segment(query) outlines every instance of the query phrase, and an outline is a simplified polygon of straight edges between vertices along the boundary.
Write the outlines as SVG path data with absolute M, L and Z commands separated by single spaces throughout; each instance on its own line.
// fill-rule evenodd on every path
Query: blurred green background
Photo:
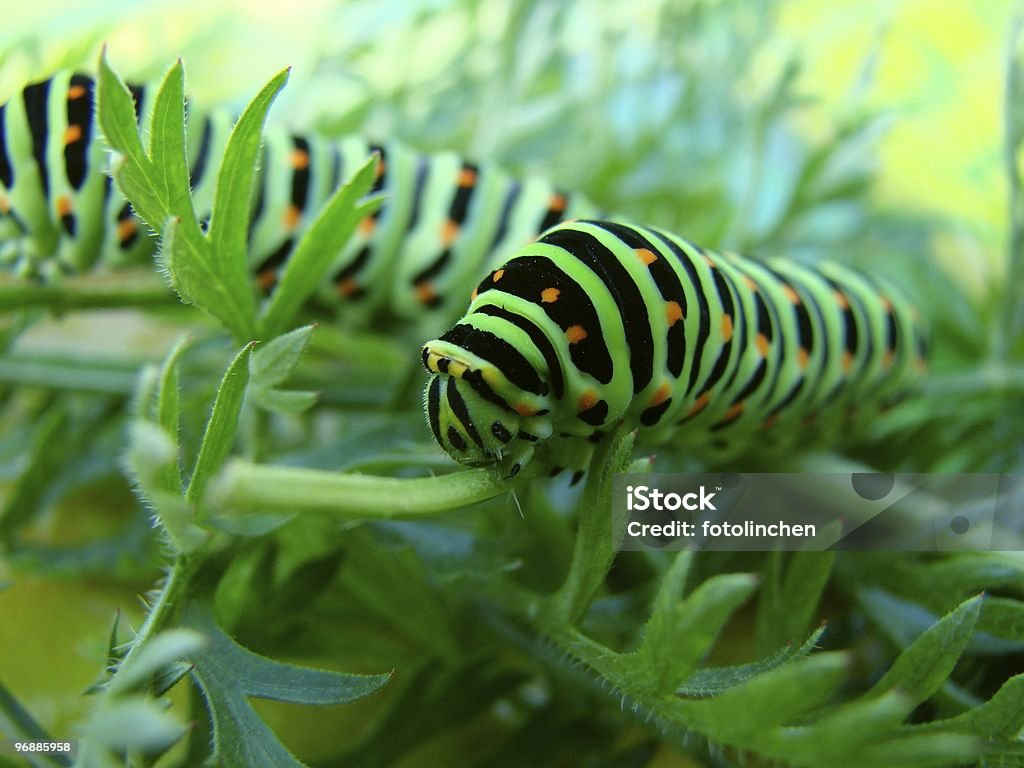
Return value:
M 278 68 L 293 66 L 290 84 L 274 107 L 271 118 L 304 130 L 403 138 L 421 150 L 453 148 L 467 155 L 549 175 L 565 188 L 582 190 L 607 209 L 674 230 L 706 245 L 811 259 L 827 256 L 885 270 L 910 289 L 937 328 L 936 368 L 954 379 L 990 361 L 1001 317 L 990 309 L 1005 284 L 1008 261 L 1008 181 L 1004 165 L 1005 81 L 1013 3 L 912 0 L 900 2 L 677 2 L 661 0 L 519 3 L 508 0 L 408 2 L 253 1 L 91 2 L 40 0 L 6 5 L 0 30 L 0 101 L 59 67 L 92 69 L 101 43 L 121 73 L 138 81 L 156 77 L 179 55 L 186 61 L 189 94 L 200 103 L 240 107 Z M 157 572 L 155 558 L 143 568 L 54 575 L 40 564 L 14 572 L 0 560 L 0 582 L 12 580 L 0 596 L 0 677 L 57 736 L 66 733 L 89 705 L 79 694 L 96 676 L 115 608 L 137 625 L 142 613 L 134 596 L 148 588 Z M 959 431 L 934 432 L 924 413 L 911 417 L 911 426 L 929 437 L 911 462 L 919 467 L 976 470 L 1020 467 L 1019 417 L 1003 424 L 1003 434 L 987 431 L 1012 402 L 993 399 Z M 32 339 L 40 347 L 114 351 L 126 343 L 160 358 L 175 334 L 119 322 L 127 337 L 84 322 L 46 324 Z M 100 489 L 58 506 L 36 524 L 32 534 L 52 545 L 74 528 L 73 540 L 87 540 L 119 522 L 95 514 L 79 517 L 76 505 L 107 510 L 133 506 L 129 493 Z M 967 433 L 976 441 L 961 460 L 948 453 Z M 960 330 L 956 339 L 940 332 L 947 326 Z M 1024 286 L 1010 285 L 1010 296 L 1024 293 Z

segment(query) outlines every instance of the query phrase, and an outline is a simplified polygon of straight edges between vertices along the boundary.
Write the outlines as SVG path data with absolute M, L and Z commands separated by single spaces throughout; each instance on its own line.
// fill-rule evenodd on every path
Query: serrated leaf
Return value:
M 315 291 L 327 270 L 361 220 L 380 206 L 382 199 L 378 197 L 362 200 L 369 190 L 375 177 L 376 159 L 371 156 L 349 181 L 330 197 L 314 221 L 302 236 L 286 264 L 280 280 L 262 314 L 260 328 L 264 336 L 275 336 L 288 326 L 300 307 Z
M 970 639 L 981 610 L 982 596 L 979 595 L 966 601 L 925 631 L 907 648 L 901 653 L 889 670 L 866 695 L 876 695 L 895 687 L 916 704 L 927 699 L 947 680 L 960 656 Z
M 655 611 L 645 627 L 643 641 L 636 655 L 637 672 L 645 676 L 648 685 L 663 693 L 673 692 L 693 671 L 700 658 L 706 653 L 728 619 L 756 587 L 757 579 L 750 574 L 723 574 L 704 581 L 685 601 L 662 596 L 666 591 L 679 596 L 689 558 L 685 553 L 677 558 L 664 580 L 670 584 L 668 591 L 663 589 L 659 596 Z M 677 577 L 674 572 L 682 569 L 683 575 Z
M 826 628 L 822 625 L 800 646 L 788 644 L 766 658 L 758 661 L 739 665 L 706 668 L 697 670 L 684 681 L 676 691 L 677 695 L 685 697 L 702 698 L 716 695 L 742 684 L 768 671 L 791 661 L 806 657 L 814 648 Z
M 290 376 L 308 344 L 316 325 L 307 325 L 276 337 L 256 350 L 251 358 L 250 369 L 253 387 L 273 387 L 281 383 Z
M 221 264 L 224 278 L 240 283 L 247 279 L 246 260 L 253 183 L 255 176 L 264 123 L 271 104 L 287 82 L 291 68 L 281 71 L 271 79 L 249 103 L 232 129 L 218 173 L 214 202 L 207 237 L 213 252 L 230 258 Z
M 678 699 L 673 708 L 683 716 L 682 722 L 716 740 L 732 743 L 766 732 L 773 727 L 795 723 L 806 713 L 820 706 L 832 696 L 845 675 L 849 664 L 847 656 L 840 653 L 819 653 L 760 675 L 742 686 L 728 691 L 717 697 L 695 701 Z
M 249 359 L 254 343 L 249 343 L 241 350 L 229 366 L 221 382 L 206 427 L 186 494 L 186 499 L 193 504 L 201 497 L 206 484 L 230 453 L 236 435 L 239 415 L 244 398 L 249 377 Z
M 242 648 L 220 630 L 208 607 L 191 601 L 184 608 L 184 622 L 206 636 L 208 644 L 196 654 L 193 675 L 204 696 L 213 724 L 214 753 L 211 762 L 240 768 L 272 766 L 276 768 L 298 768 L 302 765 L 277 738 L 255 712 L 245 697 L 250 696 L 304 704 L 335 704 L 351 702 L 376 691 L 388 681 L 390 675 L 358 675 L 311 669 L 273 661 Z

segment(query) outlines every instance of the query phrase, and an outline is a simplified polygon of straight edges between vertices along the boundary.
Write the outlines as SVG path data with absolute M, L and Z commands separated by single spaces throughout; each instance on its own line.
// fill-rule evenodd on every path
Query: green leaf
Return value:
M 255 343 L 249 343 L 241 350 L 227 369 L 217 393 L 206 427 L 186 494 L 186 499 L 193 504 L 201 497 L 206 484 L 228 456 L 233 446 L 238 424 L 239 415 L 244 398 L 249 377 L 249 358 Z
M 203 694 L 212 720 L 214 748 L 211 764 L 229 765 L 238 768 L 273 766 L 277 768 L 298 768 L 302 765 L 287 749 L 259 717 L 247 700 L 248 696 L 305 704 L 335 704 L 351 702 L 377 691 L 388 681 L 390 675 L 359 675 L 312 669 L 278 662 L 258 655 L 240 646 L 220 630 L 208 607 L 189 601 L 184 610 L 184 622 L 207 637 L 208 644 L 195 655 L 195 668 L 192 673 Z
M 98 67 L 99 75 L 97 103 L 97 113 L 101 128 L 109 145 L 117 151 L 127 156 L 140 167 L 148 167 L 149 163 L 140 140 L 136 119 L 134 101 L 129 89 L 108 64 L 105 47 L 101 53 Z
M 178 360 L 190 341 L 186 337 L 182 337 L 171 350 L 161 368 L 154 419 L 172 439 L 177 452 L 179 446 L 180 406 Z M 181 466 L 176 456 L 174 461 L 168 465 L 158 480 L 159 487 L 168 492 L 180 493 L 182 489 Z
M 843 653 L 819 653 L 773 670 L 757 677 L 742 686 L 728 691 L 717 697 L 695 701 L 679 699 L 675 706 L 676 711 L 683 715 L 681 722 L 716 740 L 734 744 L 752 739 L 776 726 L 795 724 L 802 716 L 820 706 L 832 696 L 848 670 L 849 658 Z
M 221 262 L 222 274 L 226 280 L 240 284 L 248 279 L 246 258 L 253 186 L 264 124 L 271 104 L 288 80 L 290 68 L 281 71 L 266 84 L 247 106 L 231 132 L 218 173 L 213 210 L 207 235 L 207 239 L 214 253 L 222 255 L 225 260 Z
M 263 312 L 260 325 L 263 336 L 273 336 L 283 331 L 290 323 L 301 306 L 316 290 L 326 272 L 361 220 L 378 208 L 383 200 L 379 197 L 362 200 L 370 189 L 375 177 L 376 158 L 370 157 L 348 182 L 330 197 L 315 220 L 305 232 L 287 262 L 280 280 Z
M 769 573 L 765 579 L 758 607 L 758 630 L 759 648 L 764 649 L 780 646 L 806 634 L 816 614 L 821 596 L 828 582 L 835 559 L 835 552 L 809 552 L 772 553 L 769 560 L 770 566 Z
M 907 648 L 903 651 L 889 670 L 867 695 L 878 695 L 885 691 L 896 688 L 916 704 L 924 701 L 939 689 L 948 678 L 971 637 L 981 609 L 983 597 L 979 595 L 964 602 L 924 632 Z
M 1024 674 L 1019 674 L 1007 680 L 997 692 L 988 701 L 957 716 L 914 726 L 915 730 L 940 731 L 953 731 L 972 734 L 989 739 L 1000 739 L 1011 740 L 1018 737 L 1024 727 Z
M 742 684 L 772 669 L 779 667 L 788 662 L 804 658 L 812 651 L 826 628 L 822 626 L 813 632 L 804 643 L 799 646 L 788 644 L 766 658 L 746 664 L 698 669 L 683 682 L 676 691 L 677 695 L 690 698 L 704 698 L 718 695 L 727 690 Z
M 732 614 L 757 586 L 757 578 L 748 574 L 724 574 L 707 579 L 685 600 L 680 599 L 691 555 L 684 552 L 679 555 L 664 578 L 652 615 L 645 627 L 643 641 L 637 653 L 638 672 L 646 677 L 647 685 L 662 693 L 674 692 L 692 672 Z
M 167 72 L 155 96 L 150 129 L 150 157 L 160 182 L 158 193 L 168 211 L 183 221 L 191 229 L 198 229 L 192 202 L 185 148 L 186 144 L 184 109 L 185 105 L 184 86 L 184 70 L 180 58 Z
M 278 385 L 290 376 L 309 342 L 316 325 L 307 325 L 277 337 L 259 347 L 252 355 L 250 366 L 253 387 L 269 388 Z

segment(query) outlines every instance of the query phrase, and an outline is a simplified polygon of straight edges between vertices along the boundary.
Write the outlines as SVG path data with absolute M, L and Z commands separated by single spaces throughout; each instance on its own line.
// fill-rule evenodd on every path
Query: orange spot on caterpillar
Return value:
M 351 297 L 359 291 L 360 287 L 356 279 L 352 277 L 347 277 L 338 281 L 336 285 L 336 289 L 339 294 L 345 297 Z
M 687 416 L 692 416 L 698 413 L 706 407 L 710 401 L 710 395 L 706 392 L 699 396 L 687 413 Z
M 293 149 L 290 158 L 291 167 L 296 170 L 303 170 L 309 168 L 310 158 L 308 152 L 301 149 Z
M 464 167 L 459 171 L 457 184 L 461 188 L 469 188 L 474 186 L 477 180 L 477 173 L 474 169 Z
M 891 314 L 893 309 L 892 304 L 889 298 L 885 296 L 881 296 L 881 302 L 883 310 L 886 314 Z
M 599 400 L 597 393 L 593 390 L 588 389 L 581 394 L 577 406 L 577 411 L 580 412 L 586 411 L 595 406 Z
M 6 214 L 10 212 L 11 207 L 10 202 L 6 195 L 0 195 L 0 213 Z
M 359 233 L 364 237 L 370 237 L 376 229 L 376 219 L 372 216 L 367 216 L 362 219 L 359 225 Z
M 460 225 L 455 221 L 449 218 L 441 225 L 440 236 L 441 242 L 444 247 L 450 246 L 459 234 Z
M 662 403 L 671 396 L 672 389 L 670 384 L 666 382 L 661 385 L 651 396 L 649 402 L 649 406 L 656 406 Z
M 377 179 L 381 178 L 385 173 L 385 160 L 378 150 L 375 154 L 377 158 L 377 163 L 375 173 Z
M 437 299 L 437 293 L 432 283 L 426 280 L 422 280 L 415 285 L 416 296 L 418 301 L 423 304 L 429 304 Z
M 787 284 L 783 286 L 783 291 L 789 301 L 795 305 L 801 304 L 801 300 L 800 297 L 793 287 Z
M 470 301 L 474 301 L 477 298 L 478 294 L 478 289 L 474 288 L 470 296 Z
M 717 265 L 715 263 L 706 253 L 701 253 L 706 263 L 711 269 L 715 269 Z
M 536 409 L 524 403 L 519 403 L 514 406 L 514 410 L 522 417 L 530 417 L 536 414 Z
M 797 353 L 797 362 L 800 369 L 803 370 L 806 368 L 809 360 L 809 351 L 804 348 L 800 348 Z
M 127 218 L 117 223 L 117 235 L 119 242 L 124 243 L 136 234 L 137 226 L 134 218 Z
M 759 287 L 757 283 L 748 275 L 744 275 L 744 280 L 746 284 L 752 291 L 757 292 L 759 291 Z
M 75 84 L 69 87 L 67 96 L 68 100 L 76 100 L 85 96 L 86 94 L 86 90 L 85 86 Z
M 842 359 L 842 368 L 844 373 L 849 373 L 853 366 L 853 355 L 848 351 L 844 351 Z
M 682 308 L 678 302 L 674 301 L 669 301 L 666 305 L 666 317 L 669 328 L 670 327 L 674 326 L 683 316 Z
M 73 144 L 81 139 L 82 135 L 82 127 L 77 124 L 69 124 L 65 130 L 63 139 L 65 145 Z
M 300 209 L 294 205 L 289 205 L 285 210 L 282 217 L 283 225 L 287 231 L 294 230 L 298 225 L 301 219 L 302 213 Z
M 56 200 L 56 210 L 59 216 L 62 217 L 70 215 L 72 211 L 72 206 L 71 199 L 65 195 L 60 195 Z
M 760 427 L 763 431 L 769 429 L 776 424 L 779 418 L 779 414 L 776 413 L 770 416 L 761 423 Z
M 763 334 L 759 333 L 756 339 L 756 345 L 759 352 L 762 357 L 766 357 L 768 353 L 770 343 L 767 337 Z
M 645 248 L 635 248 L 635 253 L 642 263 L 648 266 L 657 260 L 657 255 L 649 249 Z
M 846 311 L 849 307 L 849 302 L 846 296 L 842 291 L 836 290 L 834 293 L 834 297 L 837 303 L 841 310 Z
M 541 293 L 541 301 L 544 303 L 553 303 L 557 301 L 560 294 L 560 290 L 553 287 L 545 288 Z
M 892 366 L 894 359 L 894 355 L 892 350 L 886 350 L 883 354 L 882 359 L 882 363 L 883 367 L 888 368 Z
M 567 206 L 567 199 L 565 195 L 561 193 L 556 193 L 552 195 L 549 204 L 549 210 L 552 212 L 559 213 L 565 210 Z
M 492 283 L 496 283 L 501 280 L 504 274 L 504 269 L 498 269 L 493 273 L 492 278 Z
M 732 316 L 728 314 L 724 314 L 722 317 L 721 326 L 721 330 L 724 344 L 731 341 L 733 333 L 733 321 Z
M 745 401 L 741 401 L 734 404 L 724 413 L 723 419 L 725 421 L 730 421 L 738 417 L 743 412 L 745 405 Z
M 570 344 L 575 344 L 587 338 L 587 332 L 581 325 L 573 325 L 566 329 L 565 333 L 566 337 Z

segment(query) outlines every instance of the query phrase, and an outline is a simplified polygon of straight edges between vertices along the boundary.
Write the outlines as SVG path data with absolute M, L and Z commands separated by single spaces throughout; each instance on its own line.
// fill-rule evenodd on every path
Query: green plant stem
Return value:
M 980 365 L 972 370 L 962 371 L 939 372 L 929 375 L 924 387 L 925 393 L 929 395 L 988 393 L 1003 391 L 1024 391 L 1024 364 L 1011 364 L 1001 361 L 991 361 Z
M 71 277 L 54 284 L 32 284 L 0 278 L 0 311 L 38 307 L 48 307 L 56 311 L 78 309 L 90 309 L 130 307 L 172 306 L 181 302 L 159 277 L 153 272 L 137 273 L 129 275 L 105 276 L 101 278 L 94 275 Z
M 243 512 L 324 513 L 343 518 L 389 519 L 428 516 L 498 496 L 538 476 L 543 468 L 536 461 L 510 480 L 491 468 L 472 469 L 439 477 L 403 479 L 257 464 L 237 459 L 230 462 L 212 482 L 204 500 L 214 513 L 236 513 Z
M 0 355 L 0 383 L 33 386 L 104 394 L 127 395 L 133 391 L 138 381 L 137 371 L 140 364 L 120 361 L 88 362 L 69 357 L 26 355 Z
M 139 653 L 148 639 L 157 634 L 174 619 L 181 600 L 201 559 L 196 553 L 188 556 L 181 555 L 176 558 L 155 602 L 151 607 L 130 648 L 119 666 L 124 667 L 132 657 Z

